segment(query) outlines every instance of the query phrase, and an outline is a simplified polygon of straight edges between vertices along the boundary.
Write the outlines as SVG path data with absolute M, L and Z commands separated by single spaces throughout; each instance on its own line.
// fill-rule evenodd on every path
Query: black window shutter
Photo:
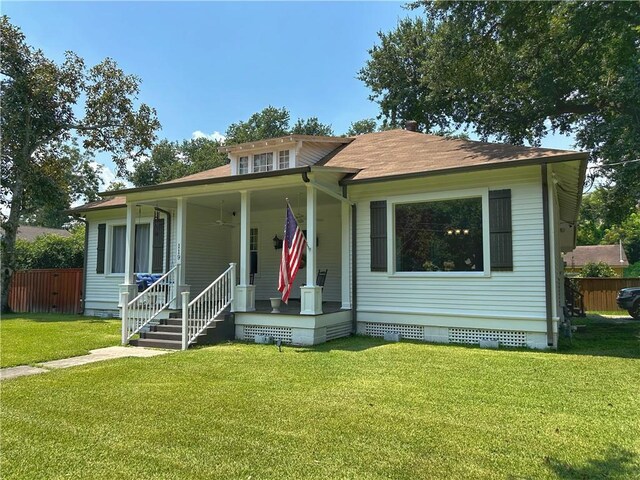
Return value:
M 383 272 L 387 271 L 387 201 L 372 201 L 370 204 L 370 224 L 371 232 L 370 236 L 371 244 L 371 271 L 379 271 Z
M 106 224 L 98 224 L 97 254 L 96 257 L 96 273 L 103 274 L 105 270 L 105 244 L 106 228 Z
M 510 188 L 503 190 L 489 191 L 490 242 L 491 271 L 513 271 L 512 234 L 511 195 Z
M 154 219 L 153 224 L 152 253 L 152 273 L 163 273 L 164 249 L 164 227 L 165 223 L 164 219 Z

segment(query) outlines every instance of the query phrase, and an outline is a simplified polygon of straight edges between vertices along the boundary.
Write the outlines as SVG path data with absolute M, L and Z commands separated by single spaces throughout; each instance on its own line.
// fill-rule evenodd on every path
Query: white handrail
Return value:
M 236 264 L 231 262 L 229 268 L 218 277 L 212 283 L 187 305 L 183 307 L 183 349 L 188 348 L 205 329 L 233 302 L 235 286 L 235 272 Z
M 128 302 L 123 310 L 123 343 L 125 343 L 152 321 L 177 298 L 179 271 L 180 264 L 177 264 L 132 300 Z

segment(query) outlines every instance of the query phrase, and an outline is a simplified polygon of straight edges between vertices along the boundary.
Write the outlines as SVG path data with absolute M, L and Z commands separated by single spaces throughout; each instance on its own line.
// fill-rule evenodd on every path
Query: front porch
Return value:
M 326 186 L 330 182 L 298 175 L 283 176 L 271 189 L 253 181 L 246 185 L 235 185 L 235 190 L 224 184 L 197 194 L 172 198 L 138 199 L 127 203 L 127 238 L 132 244 L 136 241 L 130 233 L 144 216 L 144 210 L 165 212 L 168 229 L 165 235 L 165 273 L 175 268 L 169 283 L 177 286 L 173 300 L 165 307 L 179 310 L 188 324 L 194 314 L 199 325 L 193 328 L 187 343 L 194 341 L 191 337 L 222 314 L 221 306 L 230 307 L 234 314 L 236 339 L 252 341 L 256 335 L 268 335 L 292 344 L 311 345 L 351 333 L 349 248 L 350 244 L 350 205 L 340 194 L 335 181 L 333 189 Z M 287 198 L 308 241 L 303 264 L 294 283 L 289 305 L 282 305 L 280 313 L 271 313 L 270 298 L 280 296 L 277 287 Z M 125 279 L 133 278 L 135 248 L 127 244 Z M 129 300 L 138 296 L 130 279 L 121 287 Z M 325 286 L 316 285 L 317 270 L 328 270 Z M 222 287 L 213 281 L 222 271 L 224 279 Z M 133 330 L 127 330 L 127 338 L 131 337 Z M 123 327 L 123 343 L 127 342 Z

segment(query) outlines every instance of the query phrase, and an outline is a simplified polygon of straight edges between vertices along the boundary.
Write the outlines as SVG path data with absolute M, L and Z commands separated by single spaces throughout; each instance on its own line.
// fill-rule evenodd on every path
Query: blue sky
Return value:
M 42 49 L 49 58 L 60 61 L 65 50 L 73 50 L 92 65 L 110 56 L 128 73 L 134 73 L 142 79 L 140 100 L 156 108 L 163 128 L 158 136 L 172 140 L 191 138 L 195 131 L 205 133 L 224 132 L 230 123 L 245 120 L 253 113 L 269 105 L 289 108 L 293 120 L 317 115 L 322 122 L 331 124 L 336 134 L 344 133 L 352 121 L 378 115 L 377 105 L 368 100 L 368 88 L 355 77 L 369 56 L 367 52 L 377 41 L 377 31 L 390 31 L 399 19 L 411 14 L 396 2 L 259 2 L 255 3 L 117 2 L 3 2 L 3 13 L 22 29 L 30 45 Z M 562 137 L 548 137 L 543 146 L 558 148 L 571 148 L 572 140 Z M 112 168 L 108 156 L 100 156 L 100 160 Z

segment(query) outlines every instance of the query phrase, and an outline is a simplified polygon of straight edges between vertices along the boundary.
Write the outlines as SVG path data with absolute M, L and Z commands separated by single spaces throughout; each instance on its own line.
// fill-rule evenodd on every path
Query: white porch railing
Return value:
M 127 302 L 129 293 L 123 291 L 121 300 L 122 306 L 122 343 L 126 344 L 131 338 L 152 321 L 173 302 L 177 299 L 178 284 L 179 276 L 179 264 L 177 264 L 155 282 L 137 296 L 132 300 Z
M 183 310 L 182 317 L 183 324 L 182 329 L 182 346 L 183 350 L 187 349 L 206 328 L 233 302 L 236 282 L 236 263 L 230 263 L 228 269 L 224 272 L 193 300 L 188 302 L 189 292 L 183 292 L 182 297 L 182 306 Z

